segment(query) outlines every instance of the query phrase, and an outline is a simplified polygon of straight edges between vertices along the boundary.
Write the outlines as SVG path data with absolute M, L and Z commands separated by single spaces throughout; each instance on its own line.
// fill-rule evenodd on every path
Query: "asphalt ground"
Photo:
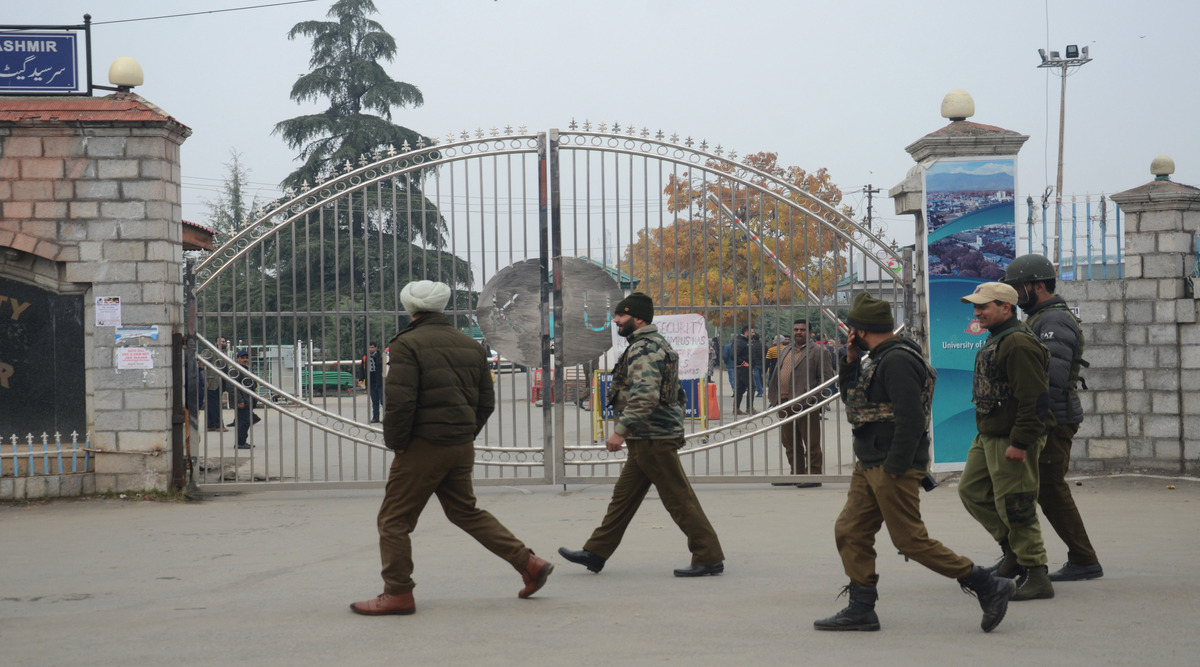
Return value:
M 517 599 L 521 576 L 446 521 L 437 503 L 431 503 L 414 535 L 416 615 L 365 618 L 349 611 L 349 603 L 381 592 L 375 516 L 383 490 L 308 491 L 276 490 L 213 497 L 188 503 L 85 499 L 0 505 L 0 665 L 661 665 L 875 664 L 880 665 L 1195 665 L 1200 654 L 1200 484 L 1193 479 L 1123 476 L 1081 479 L 1074 492 L 1106 572 L 1100 580 L 1057 584 L 1055 599 L 1012 604 L 1003 623 L 989 635 L 979 630 L 979 605 L 952 582 L 898 556 L 883 532 L 879 542 L 881 632 L 818 633 L 811 623 L 846 606 L 837 595 L 846 581 L 833 543 L 832 526 L 845 498 L 845 483 L 805 490 L 764 485 L 702 485 L 696 490 L 727 552 L 725 575 L 692 579 L 672 577 L 672 569 L 689 564 L 684 540 L 652 490 L 621 546 L 599 576 L 558 557 L 557 546 L 580 547 L 605 510 L 612 487 L 480 487 L 478 501 L 557 568 L 542 591 L 529 600 Z M 999 549 L 962 508 L 951 483 L 923 495 L 923 511 L 932 536 L 985 565 L 994 562 Z M 1051 533 L 1046 540 L 1053 568 L 1065 558 L 1065 546 Z

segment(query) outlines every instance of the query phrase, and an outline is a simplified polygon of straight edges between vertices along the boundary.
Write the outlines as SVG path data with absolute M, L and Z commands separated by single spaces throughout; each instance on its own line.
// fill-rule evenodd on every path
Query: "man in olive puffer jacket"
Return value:
M 430 497 L 436 494 L 448 519 L 520 572 L 525 584 L 518 597 L 527 598 L 544 585 L 554 566 L 537 556 L 489 513 L 477 507 L 473 491 L 474 439 L 483 429 L 496 403 L 486 355 L 480 345 L 454 328 L 443 311 L 452 291 L 446 284 L 423 280 L 408 283 L 401 292 L 401 301 L 414 321 L 391 340 L 383 427 L 385 444 L 395 452 L 378 521 L 385 592 L 375 598 L 350 604 L 353 612 L 370 615 L 415 613 L 410 534 Z

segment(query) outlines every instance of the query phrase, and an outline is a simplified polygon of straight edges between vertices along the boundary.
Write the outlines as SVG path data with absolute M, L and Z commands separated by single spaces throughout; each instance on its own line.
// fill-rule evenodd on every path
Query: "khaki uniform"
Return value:
M 930 537 L 921 517 L 919 495 L 929 456 L 928 417 L 935 373 L 928 367 L 915 344 L 898 337 L 878 344 L 870 361 L 849 364 L 843 356 L 839 364 L 839 387 L 852 420 L 857 458 L 845 506 L 835 524 L 835 541 L 847 576 L 857 585 L 874 588 L 877 583 L 875 538 L 882 525 L 886 523 L 891 541 L 901 553 L 943 576 L 958 579 L 970 573 L 974 564 Z

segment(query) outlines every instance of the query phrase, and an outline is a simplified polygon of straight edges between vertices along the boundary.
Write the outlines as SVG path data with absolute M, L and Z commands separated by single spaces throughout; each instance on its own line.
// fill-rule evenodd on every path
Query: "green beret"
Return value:
M 887 302 L 872 296 L 868 293 L 862 292 L 856 296 L 845 322 L 848 327 L 875 333 L 891 333 L 894 329 L 894 321 L 890 306 Z

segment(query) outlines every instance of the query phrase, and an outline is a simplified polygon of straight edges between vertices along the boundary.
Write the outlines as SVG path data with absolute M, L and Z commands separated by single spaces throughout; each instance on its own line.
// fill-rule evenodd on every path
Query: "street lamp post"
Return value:
M 1078 67 L 1092 60 L 1089 56 L 1089 47 L 1085 46 L 1081 49 L 1076 45 L 1068 45 L 1065 50 L 1066 58 L 1060 57 L 1059 51 L 1050 51 L 1048 55 L 1045 49 L 1038 49 L 1042 62 L 1038 67 L 1060 69 L 1061 85 L 1057 176 L 1055 192 L 1056 199 L 1055 244 L 1055 265 L 1060 266 L 1062 257 L 1060 242 L 1062 231 L 1062 192 L 1066 81 L 1069 68 Z

